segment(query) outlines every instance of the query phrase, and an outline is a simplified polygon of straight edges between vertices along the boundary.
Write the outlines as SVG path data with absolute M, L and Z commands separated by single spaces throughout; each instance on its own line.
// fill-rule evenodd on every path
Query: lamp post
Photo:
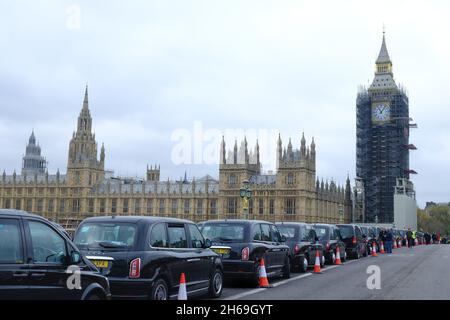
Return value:
M 240 190 L 240 197 L 242 198 L 243 204 L 243 218 L 246 220 L 248 220 L 249 205 L 249 201 L 251 198 L 251 191 L 249 185 L 249 181 L 247 180 L 245 180 L 241 183 L 243 183 L 242 187 Z

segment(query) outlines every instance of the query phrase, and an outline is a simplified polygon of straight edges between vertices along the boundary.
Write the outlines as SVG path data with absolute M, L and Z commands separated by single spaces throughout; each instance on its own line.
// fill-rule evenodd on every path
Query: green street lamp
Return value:
M 248 180 L 245 180 L 244 179 L 242 188 L 240 188 L 240 197 L 242 198 L 243 204 L 243 218 L 246 220 L 248 220 L 249 205 L 249 200 L 251 199 L 251 195 L 250 184 Z

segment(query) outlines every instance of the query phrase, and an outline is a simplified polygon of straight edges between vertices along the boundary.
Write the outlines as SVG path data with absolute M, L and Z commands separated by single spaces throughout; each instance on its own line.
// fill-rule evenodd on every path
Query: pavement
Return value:
M 243 287 L 238 285 L 225 286 L 221 299 L 230 300 L 320 300 L 324 299 L 339 300 L 406 300 L 412 299 L 427 300 L 431 299 L 444 300 L 450 299 L 450 245 L 426 245 L 410 248 L 394 249 L 393 254 L 378 254 L 378 257 L 369 257 L 358 260 L 350 260 L 339 266 L 327 266 L 323 268 L 321 274 L 305 273 L 292 273 L 290 279 L 268 279 L 273 288 L 266 289 Z M 380 274 L 380 289 L 369 290 L 367 286 L 367 280 L 373 273 L 367 273 L 368 266 L 379 266 Z

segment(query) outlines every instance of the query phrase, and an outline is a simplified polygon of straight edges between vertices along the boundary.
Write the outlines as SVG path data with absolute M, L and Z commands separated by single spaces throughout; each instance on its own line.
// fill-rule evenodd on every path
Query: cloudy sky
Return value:
M 275 142 L 279 131 L 286 144 L 290 136 L 295 147 L 299 147 L 303 130 L 309 143 L 314 135 L 317 146 L 318 177 L 344 182 L 348 172 L 353 179 L 355 171 L 355 102 L 358 86 L 367 84 L 373 79 L 374 63 L 380 48 L 384 23 L 389 52 L 393 61 L 396 81 L 408 88 L 411 115 L 420 127 L 411 134 L 411 141 L 420 149 L 411 154 L 411 167 L 420 173 L 414 178 L 421 207 L 428 201 L 450 201 L 448 182 L 450 178 L 450 77 L 450 1 L 322 1 L 206 0 L 116 1 L 108 0 L 42 1 L 1 1 L 0 7 L 0 168 L 10 173 L 14 170 L 20 171 L 21 161 L 30 132 L 34 129 L 52 174 L 58 169 L 65 172 L 68 146 L 82 103 L 84 88 L 88 82 L 90 106 L 97 141 L 105 143 L 107 154 L 106 167 L 123 176 L 144 176 L 147 164 L 160 163 L 162 179 L 177 179 L 187 171 L 188 176 L 218 175 L 218 149 L 220 136 L 224 133 L 228 148 L 246 133 L 251 146 L 259 136 L 264 170 L 273 170 L 275 165 Z M 179 147 L 185 151 L 180 159 Z

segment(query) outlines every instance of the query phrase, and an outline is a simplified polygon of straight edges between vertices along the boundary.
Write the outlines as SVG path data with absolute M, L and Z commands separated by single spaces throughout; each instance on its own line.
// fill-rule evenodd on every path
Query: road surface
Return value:
M 319 300 L 323 299 L 354 300 L 373 300 L 432 299 L 450 299 L 450 245 L 431 245 L 429 246 L 417 246 L 411 249 L 407 248 L 394 249 L 393 255 L 380 254 L 376 257 L 369 257 L 358 260 L 350 260 L 340 266 L 327 266 L 322 269 L 322 274 L 302 273 L 292 273 L 290 279 L 268 279 L 273 287 L 268 289 L 243 288 L 234 284 L 225 287 L 221 298 L 228 300 Z M 372 265 L 378 266 L 380 271 L 380 280 L 381 289 L 368 290 L 367 281 L 371 274 L 367 274 L 367 268 Z

